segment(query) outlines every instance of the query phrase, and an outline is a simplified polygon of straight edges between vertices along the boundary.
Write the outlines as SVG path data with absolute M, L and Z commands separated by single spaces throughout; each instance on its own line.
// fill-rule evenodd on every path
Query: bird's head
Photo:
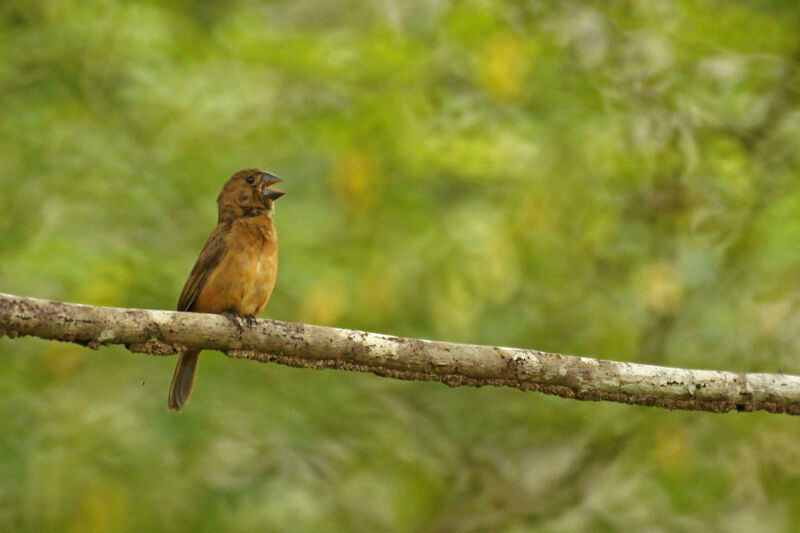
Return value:
M 269 189 L 271 185 L 282 182 L 280 178 L 268 172 L 256 169 L 247 169 L 236 172 L 223 187 L 217 200 L 219 211 L 219 222 L 265 214 L 271 217 L 274 212 L 274 201 L 281 197 L 285 192 Z

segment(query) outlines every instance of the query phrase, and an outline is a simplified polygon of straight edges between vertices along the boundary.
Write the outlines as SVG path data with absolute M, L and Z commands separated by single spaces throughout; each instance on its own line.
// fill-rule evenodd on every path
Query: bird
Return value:
M 241 328 L 242 319 L 252 323 L 267 305 L 276 282 L 278 263 L 278 238 L 273 218 L 275 211 L 274 202 L 285 193 L 268 187 L 284 181 L 268 172 L 253 168 L 235 172 L 223 187 L 217 199 L 218 213 L 217 225 L 208 238 L 184 286 L 177 305 L 178 311 L 224 314 Z M 168 409 L 180 412 L 188 400 L 192 391 L 200 350 L 189 349 L 180 353 L 169 390 Z

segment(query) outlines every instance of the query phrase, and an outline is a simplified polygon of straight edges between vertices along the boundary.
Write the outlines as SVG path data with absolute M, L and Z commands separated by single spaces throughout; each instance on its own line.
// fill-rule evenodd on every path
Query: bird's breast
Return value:
M 269 301 L 277 277 L 278 249 L 277 236 L 272 225 L 259 224 L 258 217 L 253 217 L 234 224 L 225 241 L 226 251 L 220 263 L 210 277 L 198 298 L 198 302 L 206 312 L 219 312 L 231 310 L 243 315 L 259 315 Z

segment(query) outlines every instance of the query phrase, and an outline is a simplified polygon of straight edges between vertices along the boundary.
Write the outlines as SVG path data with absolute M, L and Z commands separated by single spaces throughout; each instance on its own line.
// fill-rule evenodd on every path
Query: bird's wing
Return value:
M 225 253 L 226 249 L 224 239 L 231 228 L 220 223 L 210 235 L 201 252 L 196 263 L 193 268 L 180 296 L 177 308 L 178 311 L 191 311 L 194 304 L 210 275 L 220 263 Z

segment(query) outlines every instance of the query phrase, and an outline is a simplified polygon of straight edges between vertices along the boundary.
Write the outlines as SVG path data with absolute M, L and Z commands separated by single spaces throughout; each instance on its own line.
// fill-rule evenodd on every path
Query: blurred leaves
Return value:
M 171 308 L 215 219 L 214 200 L 223 181 L 236 169 L 258 165 L 284 177 L 287 196 L 278 203 L 281 261 L 279 282 L 265 316 L 412 336 L 535 348 L 607 358 L 730 370 L 800 372 L 799 200 L 800 152 L 800 14 L 795 1 L 581 2 L 353 2 L 225 0 L 216 1 L 8 0 L 0 5 L 0 291 L 104 305 Z M 0 530 L 413 531 L 739 530 L 790 531 L 800 529 L 800 456 L 796 421 L 768 415 L 713 416 L 571 402 L 508 390 L 451 390 L 439 385 L 233 362 L 205 353 L 193 403 L 177 418 L 163 408 L 173 361 L 36 341 L 0 339 Z

